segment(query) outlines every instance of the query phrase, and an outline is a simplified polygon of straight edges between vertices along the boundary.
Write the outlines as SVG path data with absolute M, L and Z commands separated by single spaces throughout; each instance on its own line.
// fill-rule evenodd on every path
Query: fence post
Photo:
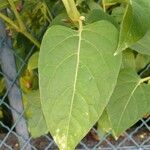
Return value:
M 15 111 L 12 110 L 13 121 L 15 125 L 15 127 L 16 133 L 24 139 L 26 140 L 22 140 L 21 138 L 18 139 L 20 147 L 21 148 L 29 138 L 29 135 L 26 122 L 23 115 L 24 109 L 23 110 L 22 96 L 21 92 L 18 86 L 18 82 L 16 78 L 17 76 L 17 74 L 15 60 L 11 47 L 11 40 L 7 35 L 5 28 L 5 26 L 2 20 L 0 20 L 0 40 L 2 41 L 0 47 L 0 61 L 2 72 L 6 75 L 5 77 L 6 87 L 7 85 L 7 90 L 9 90 L 8 95 L 8 97 L 10 105 Z M 31 150 L 31 147 L 28 143 L 24 149 L 27 150 Z M 10 86 L 12 86 L 10 90 L 9 91 Z M 21 115 L 22 113 L 22 117 Z

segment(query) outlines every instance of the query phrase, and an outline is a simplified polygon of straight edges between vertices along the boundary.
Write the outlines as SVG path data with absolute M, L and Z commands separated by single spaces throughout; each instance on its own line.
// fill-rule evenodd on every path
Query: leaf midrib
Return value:
M 67 130 L 67 135 L 66 133 L 67 137 L 66 135 L 67 139 L 66 137 L 67 141 L 66 139 L 66 145 L 68 145 L 68 137 L 69 131 L 70 121 L 73 105 L 75 94 L 76 90 L 76 86 L 78 73 L 79 68 L 80 56 L 80 52 L 81 46 L 82 36 L 81 38 L 82 34 L 82 29 L 83 31 L 82 27 L 82 23 L 79 28 L 78 35 L 79 39 L 78 42 L 77 55 L 77 59 L 76 66 L 75 75 L 73 89 L 71 101 L 71 105 L 70 108 L 68 121 Z

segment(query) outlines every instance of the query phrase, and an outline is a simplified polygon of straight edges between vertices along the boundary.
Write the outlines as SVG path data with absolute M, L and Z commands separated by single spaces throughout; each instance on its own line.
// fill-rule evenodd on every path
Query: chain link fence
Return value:
M 19 79 L 24 67 L 26 66 L 28 60 L 33 53 L 34 47 L 31 48 L 25 59 L 23 59 L 11 48 L 11 44 L 10 40 L 7 36 L 2 21 L 0 21 L 0 77 L 4 77 L 4 81 L 7 87 L 5 91 L 0 97 L 0 117 L 3 112 L 3 117 L 0 118 L 0 150 L 32 150 L 30 149 L 37 150 L 56 150 L 58 149 L 52 138 L 50 134 L 44 135 L 38 138 L 33 139 L 28 132 L 27 121 L 24 116 L 25 110 L 23 109 L 22 98 L 22 92 L 19 86 Z M 81 150 L 128 150 L 150 150 L 150 117 L 146 117 L 145 119 L 142 119 L 132 127 L 122 134 L 116 142 L 113 138 L 110 133 L 102 137 L 95 128 L 92 128 L 85 138 L 79 144 L 76 149 Z M 16 69 L 15 61 L 19 61 L 21 65 L 20 65 L 19 69 Z M 4 110 L 2 113 L 2 109 Z

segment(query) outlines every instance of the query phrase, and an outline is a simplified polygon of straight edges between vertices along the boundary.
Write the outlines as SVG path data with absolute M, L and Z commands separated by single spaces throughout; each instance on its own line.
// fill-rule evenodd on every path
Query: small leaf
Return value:
M 121 24 L 120 31 L 119 41 L 117 51 L 114 53 L 116 54 L 124 50 L 130 46 L 132 45 L 139 40 L 145 35 L 149 28 L 150 24 L 150 5 L 150 1 L 148 0 L 130 0 L 127 5 L 126 8 L 124 15 L 124 17 Z
M 35 138 L 45 134 L 48 133 L 47 125 L 46 124 L 45 119 L 44 119 L 42 110 L 40 100 L 40 95 L 38 90 L 36 91 L 31 91 L 30 93 L 26 94 L 24 94 L 24 103 L 26 116 L 28 125 L 29 131 L 31 134 L 33 138 Z
M 35 52 L 30 58 L 28 62 L 28 70 L 30 71 L 38 68 L 38 64 L 39 52 Z
M 150 29 L 145 36 L 136 43 L 131 46 L 132 49 L 142 54 L 150 55 Z
M 120 72 L 117 84 L 115 89 L 110 99 L 109 103 L 107 107 L 107 111 L 111 122 L 113 133 L 117 138 L 120 134 L 133 125 L 141 118 L 150 111 L 150 100 L 149 102 L 150 94 L 150 85 L 143 83 L 143 81 L 133 70 L 129 69 L 125 69 Z
M 118 32 L 116 28 L 110 23 L 106 21 L 99 21 L 84 27 L 78 31 L 62 26 L 53 26 L 46 32 L 41 45 L 39 60 L 39 76 L 40 92 L 42 107 L 47 124 L 49 130 L 60 149 L 65 150 L 73 150 L 80 141 L 88 132 L 100 117 L 107 104 L 115 86 L 118 74 L 121 64 L 121 55 L 113 56 L 113 54 L 116 48 L 118 40 Z

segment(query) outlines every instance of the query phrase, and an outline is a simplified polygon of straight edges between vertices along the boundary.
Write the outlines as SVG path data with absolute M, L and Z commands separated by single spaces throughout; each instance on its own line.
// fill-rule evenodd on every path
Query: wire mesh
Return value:
M 7 113 L 3 112 L 4 113 L 2 118 L 0 118 L 0 150 L 26 150 L 26 145 L 30 145 L 33 150 L 57 150 L 58 148 L 52 138 L 50 134 L 44 135 L 40 137 L 35 139 L 31 137 L 27 139 L 17 133 L 15 129 L 16 125 L 24 116 L 24 111 L 21 113 L 17 110 L 11 107 L 8 100 L 8 95 L 10 91 L 11 91 L 14 84 L 16 84 L 15 80 L 19 80 L 20 74 L 21 74 L 23 69 L 26 65 L 28 60 L 32 54 L 34 49 L 34 47 L 31 48 L 31 49 L 26 55 L 25 59 L 22 59 L 16 52 L 12 50 L 12 52 L 17 62 L 18 61 L 19 61 L 21 65 L 17 71 L 17 74 L 14 80 L 10 86 L 4 91 L 2 95 L 0 95 L 0 111 L 2 108 L 7 111 Z M 111 136 L 111 132 L 102 137 L 93 126 L 91 130 L 80 143 L 77 147 L 76 149 L 81 150 L 114 150 L 112 149 L 121 150 L 149 150 L 150 148 L 150 117 L 145 118 L 147 119 L 142 119 L 136 124 L 125 132 L 116 140 Z M 18 114 L 18 119 L 14 122 L 12 122 L 12 112 L 14 112 Z M 3 73 L 0 68 L 0 76 L 3 77 L 8 78 L 6 74 Z M 21 146 L 19 146 L 19 142 L 18 138 L 22 140 L 24 144 Z M 1 47 L 4 39 L 0 39 L 0 46 Z M 27 119 L 26 122 L 27 124 Z

